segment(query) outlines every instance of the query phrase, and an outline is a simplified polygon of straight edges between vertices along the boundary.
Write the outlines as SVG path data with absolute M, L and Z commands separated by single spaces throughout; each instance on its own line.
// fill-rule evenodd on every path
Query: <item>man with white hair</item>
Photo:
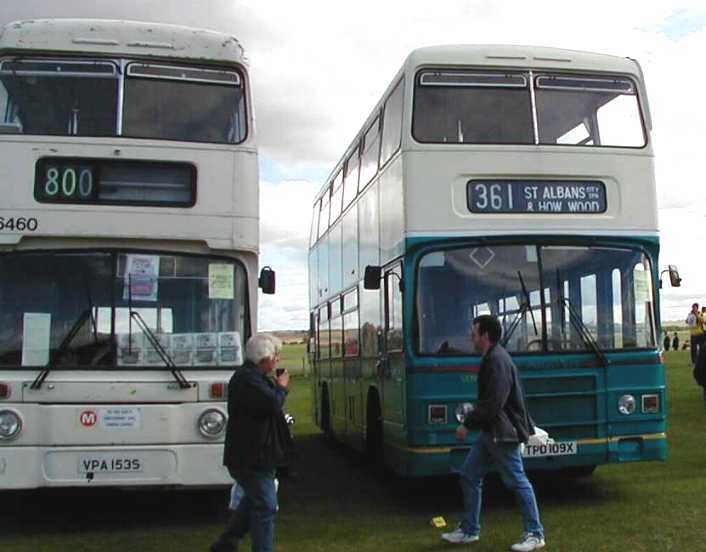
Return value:
M 272 552 L 274 540 L 274 520 L 278 509 L 275 471 L 278 464 L 282 462 L 291 446 L 291 439 L 282 410 L 288 392 L 290 377 L 286 370 L 273 380 L 267 376 L 275 370 L 280 357 L 281 343 L 276 337 L 257 333 L 246 343 L 246 360 L 243 366 L 234 373 L 228 388 L 228 423 L 226 431 L 224 454 L 224 463 L 244 494 L 232 515 L 224 532 L 211 547 L 211 552 L 232 552 L 237 550 L 237 542 L 249 532 L 252 543 L 252 552 Z

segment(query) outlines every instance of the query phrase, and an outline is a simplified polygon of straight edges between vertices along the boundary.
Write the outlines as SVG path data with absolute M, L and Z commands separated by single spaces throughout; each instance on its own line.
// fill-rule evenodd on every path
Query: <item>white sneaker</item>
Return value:
M 467 544 L 479 541 L 479 536 L 465 533 L 463 529 L 459 525 L 454 531 L 442 534 L 441 539 L 449 543 L 454 544 Z
M 514 552 L 530 552 L 541 549 L 545 546 L 545 540 L 541 537 L 535 535 L 531 533 L 526 533 L 522 535 L 520 542 L 517 543 L 511 546 L 510 550 Z

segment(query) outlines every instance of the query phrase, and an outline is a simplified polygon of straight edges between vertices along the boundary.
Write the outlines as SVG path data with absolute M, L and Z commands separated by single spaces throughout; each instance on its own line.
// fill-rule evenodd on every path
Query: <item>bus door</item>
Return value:
M 381 377 L 383 393 L 383 401 L 382 413 L 384 422 L 402 426 L 405 414 L 404 389 L 405 363 L 403 349 L 403 293 L 401 289 L 402 262 L 397 262 L 385 268 L 384 275 L 384 339 L 381 361 Z

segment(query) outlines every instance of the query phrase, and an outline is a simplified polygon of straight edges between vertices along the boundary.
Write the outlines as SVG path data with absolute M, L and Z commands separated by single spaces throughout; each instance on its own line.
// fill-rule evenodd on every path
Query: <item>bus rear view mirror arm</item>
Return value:
M 264 294 L 274 294 L 276 286 L 276 278 L 275 271 L 268 266 L 266 266 L 261 269 L 259 277 L 258 284 L 260 288 Z

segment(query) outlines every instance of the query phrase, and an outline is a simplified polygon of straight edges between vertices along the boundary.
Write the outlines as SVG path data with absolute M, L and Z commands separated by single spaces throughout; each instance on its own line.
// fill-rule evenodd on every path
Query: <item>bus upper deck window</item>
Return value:
M 5 114 L 0 129 L 0 133 L 13 133 L 53 135 L 110 136 L 115 134 L 117 124 L 118 73 L 116 64 L 111 61 L 21 58 L 1 60 L 0 65 L 0 107 Z
M 638 147 L 644 146 L 645 140 L 636 88 L 632 80 L 623 77 L 582 75 L 566 75 L 542 74 L 535 78 L 537 114 L 539 140 L 540 144 L 554 144 L 592 146 Z
M 531 100 L 527 75 L 520 73 L 457 71 L 447 70 L 427 70 L 419 73 L 415 90 L 413 125 L 413 135 L 417 141 L 426 143 L 503 144 L 531 144 L 534 140 Z
M 232 70 L 220 70 L 133 62 L 128 65 L 125 89 L 123 135 L 131 137 L 219 143 L 240 143 L 246 139 L 246 114 L 244 90 L 240 74 Z

